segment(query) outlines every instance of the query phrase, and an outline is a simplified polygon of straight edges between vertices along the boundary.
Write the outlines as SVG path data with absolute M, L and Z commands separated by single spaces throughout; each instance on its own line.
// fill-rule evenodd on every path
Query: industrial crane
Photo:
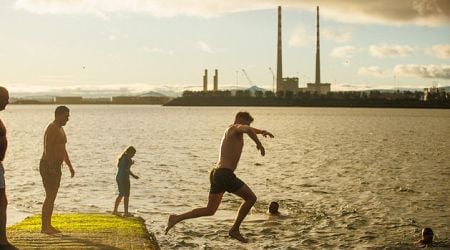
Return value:
M 252 87 L 253 85 L 253 83 L 249 77 L 246 71 L 244 70 L 246 69 L 242 69 L 242 71 L 245 76 L 249 82 Z

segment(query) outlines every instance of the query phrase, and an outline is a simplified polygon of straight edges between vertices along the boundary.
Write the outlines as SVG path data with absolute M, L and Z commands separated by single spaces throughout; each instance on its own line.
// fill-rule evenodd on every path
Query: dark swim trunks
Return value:
M 60 185 L 61 177 L 62 174 L 61 169 L 61 165 L 59 164 L 55 164 L 51 165 L 45 160 L 40 159 L 40 163 L 39 168 L 45 190 L 50 190 L 54 191 L 59 189 Z
M 225 168 L 215 168 L 211 171 L 210 176 L 210 194 L 224 193 L 226 191 L 232 193 L 236 192 L 238 190 L 243 186 L 246 184 L 243 181 L 236 177 L 236 176 L 231 169 Z

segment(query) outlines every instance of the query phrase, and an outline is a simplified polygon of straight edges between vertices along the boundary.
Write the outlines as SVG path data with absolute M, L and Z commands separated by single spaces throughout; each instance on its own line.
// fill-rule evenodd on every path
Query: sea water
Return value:
M 420 238 L 420 228 L 431 227 L 436 235 L 435 240 L 447 242 L 450 237 L 450 110 L 411 109 L 317 108 L 209 107 L 184 107 L 93 105 L 68 105 L 71 110 L 69 123 L 64 127 L 68 138 L 67 149 L 76 173 L 72 179 L 64 165 L 61 187 L 56 201 L 55 212 L 111 212 L 118 188 L 115 181 L 117 157 L 130 144 L 138 149 L 132 170 L 140 179 L 131 179 L 130 211 L 144 218 L 150 231 L 154 232 L 163 249 L 270 249 L 353 248 L 407 248 Z M 272 139 L 259 137 L 266 149 L 266 157 L 261 156 L 250 138 L 246 137 L 244 149 L 236 173 L 259 196 L 255 206 L 242 224 L 241 231 L 251 242 L 243 244 L 227 236 L 241 201 L 238 197 L 226 193 L 215 216 L 189 220 L 179 223 L 165 236 L 163 232 L 169 214 L 186 212 L 193 208 L 206 205 L 209 187 L 209 170 L 217 162 L 220 141 L 224 131 L 233 121 L 235 113 L 242 110 L 249 111 L 255 120 L 252 126 L 270 131 L 276 136 Z M 9 144 L 5 162 L 9 211 L 40 213 L 44 192 L 38 168 L 43 149 L 43 135 L 46 127 L 54 118 L 55 105 L 10 105 L 0 115 L 7 128 Z M 282 217 L 268 217 L 265 212 L 270 201 L 279 201 Z

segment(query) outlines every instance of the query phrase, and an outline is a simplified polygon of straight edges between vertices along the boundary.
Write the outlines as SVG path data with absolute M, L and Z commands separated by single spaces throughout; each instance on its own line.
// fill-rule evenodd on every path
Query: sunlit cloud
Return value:
M 337 58 L 342 58 L 347 59 L 352 58 L 353 55 L 357 50 L 358 49 L 352 46 L 341 46 L 343 47 L 338 47 L 334 48 L 330 54 L 330 56 Z
M 401 76 L 410 76 L 422 78 L 433 78 L 450 79 L 450 65 L 421 65 L 410 64 L 406 65 L 399 65 L 395 66 L 394 71 L 395 74 Z
M 212 53 L 214 52 L 210 45 L 203 41 L 198 41 L 196 45 L 197 48 L 204 52 L 208 53 Z
M 296 28 L 295 28 L 288 41 L 289 46 L 294 47 L 301 47 L 309 45 L 314 43 L 315 39 L 315 36 L 306 33 L 306 30 L 303 24 L 298 24 Z
M 229 13 L 268 9 L 273 9 L 282 2 L 283 8 L 295 8 L 303 10 L 315 11 L 317 0 L 285 0 L 281 2 L 277 0 L 230 0 L 226 1 L 220 0 L 186 0 L 182 1 L 176 0 L 130 0 L 124 1 L 116 0 L 112 1 L 96 0 L 16 0 L 14 4 L 15 8 L 39 14 L 92 14 L 105 17 L 110 14 L 125 12 L 130 13 L 141 13 L 159 17 L 189 16 L 204 17 L 211 17 L 223 15 Z M 333 0 L 320 0 L 321 13 L 331 19 L 348 23 L 379 23 L 387 25 L 398 25 L 411 24 L 423 26 L 438 26 L 450 23 L 450 1 L 444 0 L 395 0 L 359 1 L 343 0 L 339 1 Z
M 368 67 L 360 67 L 358 71 L 358 74 L 361 75 L 379 77 L 386 77 L 387 75 L 387 71 L 382 69 L 378 66 L 370 66 Z
M 384 44 L 382 45 L 371 45 L 369 48 L 369 52 L 371 56 L 379 58 L 392 57 L 405 57 L 413 54 L 414 49 L 413 48 L 407 45 L 406 45 Z
M 450 44 L 438 44 L 433 46 L 432 46 L 431 50 L 437 58 L 446 59 L 450 59 Z
M 351 41 L 352 37 L 352 34 L 349 32 L 338 32 L 334 30 L 326 29 L 322 29 L 321 32 L 323 35 L 323 37 L 329 40 L 336 41 L 334 42 L 341 43 Z

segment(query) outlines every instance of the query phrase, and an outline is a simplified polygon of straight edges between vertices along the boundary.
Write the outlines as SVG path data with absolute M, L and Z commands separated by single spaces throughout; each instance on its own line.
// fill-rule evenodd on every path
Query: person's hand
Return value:
M 265 149 L 261 144 L 257 144 L 256 148 L 257 146 L 257 148 L 260 152 L 263 157 L 265 154 Z
M 131 162 L 131 165 L 135 164 L 135 161 L 133 159 Z
M 270 133 L 270 132 L 263 130 L 262 133 L 263 136 L 267 138 L 268 135 L 270 138 L 274 138 L 273 134 Z
M 73 167 L 70 166 L 69 169 L 71 176 L 71 178 L 73 178 L 75 174 L 75 172 L 73 168 Z

